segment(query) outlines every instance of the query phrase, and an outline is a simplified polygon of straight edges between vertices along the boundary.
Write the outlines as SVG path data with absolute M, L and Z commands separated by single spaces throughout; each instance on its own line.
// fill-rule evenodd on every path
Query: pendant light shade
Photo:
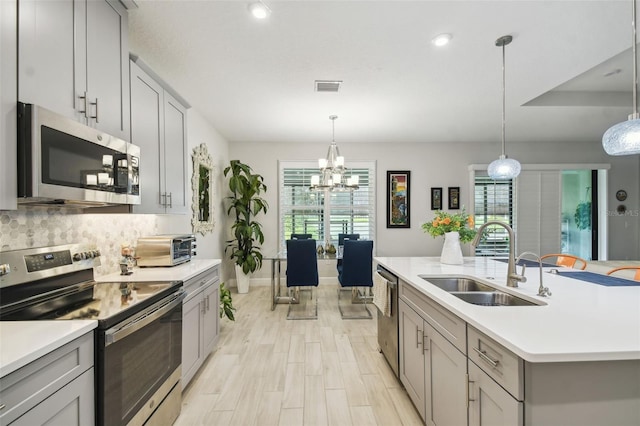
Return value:
M 602 141 L 603 147 L 606 153 L 613 156 L 640 154 L 640 119 L 637 110 L 637 67 L 636 44 L 636 0 L 632 0 L 632 13 L 633 17 L 632 22 L 632 34 L 633 38 L 632 42 L 633 62 L 633 114 L 629 115 L 628 120 L 617 124 L 608 129 L 604 134 Z
M 512 179 L 518 176 L 521 170 L 521 165 L 517 160 L 508 158 L 505 153 L 505 79 L 505 46 L 512 42 L 512 36 L 507 35 L 501 37 L 496 40 L 495 45 L 502 48 L 502 153 L 497 160 L 495 160 L 488 166 L 488 176 L 495 180 L 502 179 Z

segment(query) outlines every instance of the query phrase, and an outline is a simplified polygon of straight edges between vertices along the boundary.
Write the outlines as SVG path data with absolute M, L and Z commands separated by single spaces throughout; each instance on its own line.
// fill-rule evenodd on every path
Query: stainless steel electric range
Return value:
M 100 251 L 73 244 L 59 246 L 0 252 L 0 320 L 58 320 L 97 319 L 95 376 L 96 388 L 96 425 L 172 424 L 181 411 L 181 383 L 182 301 L 185 296 L 181 281 L 149 282 L 95 282 L 94 267 L 100 264 Z

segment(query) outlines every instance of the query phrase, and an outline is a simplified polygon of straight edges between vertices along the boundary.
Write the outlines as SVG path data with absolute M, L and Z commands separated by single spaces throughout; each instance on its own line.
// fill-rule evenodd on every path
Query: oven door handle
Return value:
M 105 331 L 105 347 L 110 345 L 126 337 L 163 316 L 182 303 L 186 293 L 183 288 L 181 290 L 173 294 L 170 299 L 161 305 L 153 307 L 148 312 L 132 321 L 120 326 L 114 327 Z

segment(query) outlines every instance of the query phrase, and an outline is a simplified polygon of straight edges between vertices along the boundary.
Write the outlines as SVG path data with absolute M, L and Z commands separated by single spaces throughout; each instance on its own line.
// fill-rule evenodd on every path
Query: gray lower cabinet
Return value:
M 463 425 L 467 423 L 465 383 L 466 377 L 466 356 L 447 340 L 405 302 L 399 300 L 399 312 L 400 378 L 417 410 L 427 425 Z
M 493 380 L 490 376 L 477 366 L 472 361 L 468 361 L 469 381 L 469 426 L 519 426 L 523 425 L 523 403 L 518 401 Z
M 217 265 L 187 281 L 184 284 L 187 295 L 183 303 L 182 377 L 182 388 L 185 389 L 216 345 L 219 335 L 219 270 Z
M 0 379 L 0 425 L 29 425 L 58 424 L 68 426 L 83 426 L 95 424 L 94 357 L 94 340 L 92 331 L 53 351 Z
M 18 87 L 18 99 L 22 102 L 36 104 L 60 114 L 101 130 L 124 140 L 129 140 L 130 134 L 128 47 L 128 12 L 118 0 L 62 0 L 56 1 L 34 0 L 21 0 L 19 4 Z
M 16 71 L 17 51 L 17 0 L 2 0 L 0 4 L 0 150 L 2 154 L 0 158 L 0 210 L 15 210 L 17 206 L 17 147 L 16 143 L 17 133 L 17 75 Z
M 421 417 L 424 421 L 426 408 L 425 397 L 425 374 L 426 364 L 423 351 L 423 319 L 401 299 L 398 304 L 399 306 L 399 367 L 400 379 Z
M 133 207 L 133 213 L 169 213 L 184 214 L 188 212 L 190 206 L 187 188 L 187 159 L 188 153 L 186 131 L 187 123 L 186 119 L 187 109 L 167 91 L 163 88 L 162 84 L 153 78 L 133 60 L 130 63 L 131 95 L 131 142 L 141 147 L 141 166 L 140 170 L 141 204 Z

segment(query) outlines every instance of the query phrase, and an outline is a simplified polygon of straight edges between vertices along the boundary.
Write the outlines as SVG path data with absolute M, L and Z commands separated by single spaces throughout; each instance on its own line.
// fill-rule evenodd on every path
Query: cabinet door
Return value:
M 17 51 L 17 0 L 5 0 L 0 2 L 0 150 L 2 154 L 0 158 L 0 210 L 17 209 L 17 195 L 16 191 L 17 185 L 17 159 L 16 144 L 17 132 L 16 128 L 17 116 L 16 102 L 17 98 L 17 77 L 16 73 Z
M 197 371 L 201 364 L 201 359 L 203 352 L 203 341 L 202 337 L 203 333 L 203 320 L 202 322 L 204 304 L 202 300 L 202 292 L 198 292 L 183 304 L 182 352 L 182 388 L 184 390 Z
M 32 0 L 21 0 L 19 4 L 18 91 L 18 99 L 23 102 L 36 104 L 86 124 L 86 118 L 83 112 L 84 102 L 80 97 L 86 92 L 86 20 L 86 5 L 85 1 L 64 0 L 54 1 Z
M 94 379 L 94 369 L 91 368 L 40 403 L 17 419 L 11 424 L 18 426 L 50 425 L 83 426 L 95 424 Z
M 523 404 L 515 399 L 492 379 L 474 363 L 470 361 L 468 362 L 469 378 L 469 426 L 523 426 Z
M 87 4 L 87 39 L 86 54 L 88 114 L 90 118 L 89 124 L 123 140 L 129 140 L 130 135 L 129 126 L 130 121 L 129 80 L 128 16 L 125 8 L 115 0 L 89 0 Z
M 466 392 L 466 380 L 467 358 L 451 343 L 447 340 L 429 324 L 425 322 L 424 326 L 425 332 L 424 346 L 426 361 L 426 385 L 425 389 L 426 413 L 426 424 L 432 426 L 457 425 L 467 425 Z
M 187 154 L 188 156 L 186 125 L 186 108 L 173 97 L 165 91 L 164 98 L 165 146 L 164 153 L 166 192 L 168 199 L 167 203 L 169 206 L 166 213 L 186 213 L 190 205 L 186 188 L 188 180 L 187 173 Z
M 165 177 L 162 171 L 164 167 L 161 152 L 164 145 L 163 94 L 163 88 L 136 64 L 131 61 L 130 66 L 131 92 L 131 142 L 141 147 L 140 181 L 141 185 L 141 204 L 133 206 L 133 212 L 138 213 L 164 213 L 165 210 L 161 193 L 164 189 L 164 182 L 160 179 Z
M 425 360 L 423 352 L 423 319 L 403 301 L 399 300 L 399 355 L 400 359 L 399 368 L 401 381 L 415 406 L 423 420 L 425 419 Z
M 203 293 L 205 306 L 205 312 L 203 320 L 204 346 L 204 350 L 203 357 L 207 357 L 213 350 L 218 339 L 219 319 L 218 310 L 219 312 L 219 295 L 218 280 L 211 282 L 205 289 Z

